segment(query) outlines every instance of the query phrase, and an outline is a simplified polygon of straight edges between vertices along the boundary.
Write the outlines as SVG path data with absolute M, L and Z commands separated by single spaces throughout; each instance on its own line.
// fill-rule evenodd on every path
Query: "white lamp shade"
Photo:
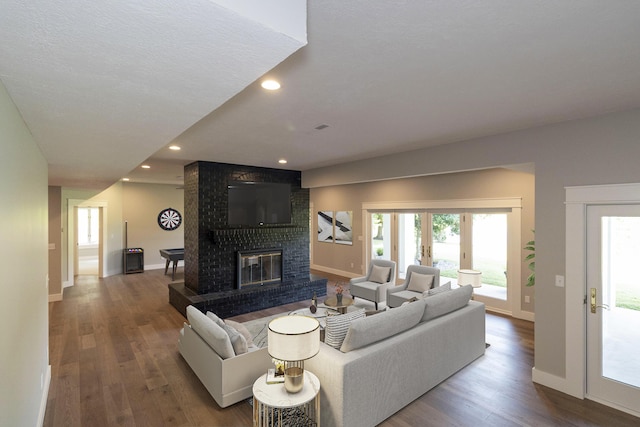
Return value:
M 482 273 L 480 271 L 465 269 L 461 269 L 463 270 L 458 270 L 458 285 L 460 286 L 471 285 L 475 288 L 482 286 L 481 277 Z
M 309 316 L 292 315 L 288 316 L 279 317 L 269 322 L 268 329 L 268 352 L 273 358 L 285 361 L 298 361 L 308 359 L 314 356 L 318 353 L 320 344 L 320 326 L 318 320 Z

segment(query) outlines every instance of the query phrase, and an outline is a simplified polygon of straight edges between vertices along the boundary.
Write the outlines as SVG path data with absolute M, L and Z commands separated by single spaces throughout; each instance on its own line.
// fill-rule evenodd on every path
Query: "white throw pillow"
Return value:
M 248 347 L 254 345 L 253 340 L 251 334 L 247 328 L 241 323 L 227 319 L 224 322 L 235 329 L 237 331 L 245 338 Z
M 409 283 L 406 290 L 422 293 L 429 290 L 433 283 L 434 275 L 427 274 L 423 274 L 412 272 L 411 274 Z
M 376 265 L 372 265 L 371 272 L 369 276 L 369 281 L 377 283 L 385 283 L 389 281 L 389 277 L 391 269 L 390 267 L 384 267 Z
M 426 297 L 435 295 L 440 293 L 447 292 L 451 290 L 451 282 L 447 282 L 446 284 L 432 288 L 427 291 L 423 292 L 423 297 Z
M 196 308 L 191 305 L 187 307 L 187 318 L 193 330 L 223 359 L 234 357 L 235 353 L 230 340 L 229 336 L 226 331 L 215 323 L 212 319 L 208 317 Z
M 365 312 L 364 308 L 359 310 L 336 316 L 330 316 L 326 318 L 325 337 L 325 344 L 329 345 L 337 349 L 341 347 L 350 325 L 352 321 L 365 317 Z

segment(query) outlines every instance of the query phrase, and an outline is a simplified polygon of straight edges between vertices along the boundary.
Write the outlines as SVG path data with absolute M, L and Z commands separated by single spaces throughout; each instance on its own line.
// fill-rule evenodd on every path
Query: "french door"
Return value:
M 422 224 L 425 220 L 425 212 L 374 212 L 370 214 L 371 258 L 394 260 L 397 264 L 397 279 L 403 280 L 406 276 L 406 270 L 409 265 L 423 263 L 424 252 Z
M 587 209 L 587 363 L 587 397 L 640 413 L 640 282 L 638 278 L 637 258 L 640 251 L 640 205 L 589 205 Z
M 512 312 L 510 301 L 513 293 L 509 291 L 508 259 L 509 247 L 509 211 L 498 212 L 490 210 L 473 212 L 455 211 L 432 212 L 424 210 L 385 211 L 369 212 L 370 259 L 377 258 L 396 261 L 397 265 L 397 280 L 400 284 L 405 279 L 407 267 L 413 264 L 432 265 L 440 269 L 442 282 L 451 281 L 453 285 L 457 285 L 457 273 L 459 269 L 474 269 L 482 272 L 482 287 L 474 289 L 475 298 L 483 302 L 492 310 L 508 314 Z M 512 243 L 511 251 L 517 255 L 511 257 L 512 275 L 512 286 L 519 286 L 519 270 L 512 266 L 518 261 L 519 247 Z

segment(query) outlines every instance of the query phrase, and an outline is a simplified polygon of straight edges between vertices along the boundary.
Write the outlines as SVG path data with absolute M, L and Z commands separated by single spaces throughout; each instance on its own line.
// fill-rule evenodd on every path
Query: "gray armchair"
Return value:
M 433 281 L 430 288 L 434 288 L 440 286 L 440 270 L 434 267 L 418 265 L 409 265 L 407 269 L 406 279 L 402 285 L 396 286 L 387 290 L 386 301 L 389 308 L 397 307 L 401 305 L 405 302 L 415 297 L 418 298 L 422 298 L 422 291 L 408 290 L 408 286 L 411 280 L 411 276 L 413 272 L 425 275 L 433 275 Z
M 375 259 L 370 262 L 367 276 L 350 279 L 350 293 L 352 297 L 356 297 L 368 300 L 374 302 L 376 311 L 378 308 L 378 303 L 386 300 L 387 294 L 387 290 L 395 286 L 396 272 L 396 263 L 393 261 L 379 259 Z

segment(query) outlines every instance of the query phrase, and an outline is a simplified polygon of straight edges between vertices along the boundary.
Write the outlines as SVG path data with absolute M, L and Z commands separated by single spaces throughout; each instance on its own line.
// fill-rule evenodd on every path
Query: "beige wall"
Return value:
M 51 185 L 48 189 L 48 217 L 49 221 L 48 225 L 49 259 L 48 257 L 49 285 L 49 289 L 50 301 L 59 300 L 62 298 L 62 225 L 62 210 L 61 206 L 62 198 L 62 191 L 61 187 Z
M 478 171 L 390 180 L 367 183 L 315 188 L 311 189 L 310 195 L 314 210 L 312 235 L 317 234 L 317 211 L 335 211 L 340 210 L 353 211 L 353 246 L 320 242 L 312 238 L 313 266 L 320 269 L 326 268 L 356 275 L 362 274 L 365 261 L 362 254 L 364 242 L 357 237 L 366 235 L 362 222 L 362 203 L 373 202 L 427 201 L 474 199 L 509 198 L 516 197 L 522 199 L 522 233 L 521 240 L 525 242 L 532 238 L 531 231 L 534 227 L 534 174 L 504 169 L 493 169 Z M 524 295 L 533 296 L 533 289 L 525 287 L 528 270 L 524 262 L 522 266 L 522 293 L 521 310 L 526 311 L 533 311 L 533 297 L 531 303 L 524 304 Z M 520 259 L 524 259 L 527 254 L 522 254 Z
M 3 201 L 2 218 L 0 222 L 0 257 L 5 267 L 0 279 L 0 336 L 2 340 L 0 346 L 0 426 L 37 426 L 43 418 L 50 375 L 48 356 L 48 306 L 47 273 L 48 255 L 48 177 L 47 164 L 44 158 L 2 83 L 0 81 L 0 195 Z
M 589 119 L 579 120 L 403 153 L 303 172 L 303 185 L 312 188 L 358 182 L 498 167 L 532 162 L 535 166 L 536 283 L 535 290 L 535 369 L 560 386 L 565 375 L 565 366 L 572 361 L 566 360 L 565 341 L 566 335 L 584 333 L 565 323 L 565 288 L 555 287 L 555 275 L 565 275 L 565 186 L 640 182 L 640 169 L 637 162 L 640 157 L 640 109 Z M 583 286 L 567 280 L 565 286 Z
M 74 230 L 72 201 L 85 206 L 103 206 L 104 222 L 103 244 L 105 253 L 104 277 L 123 273 L 123 250 L 125 246 L 124 221 L 128 223 L 128 247 L 142 247 L 145 252 L 145 269 L 164 268 L 164 261 L 159 254 L 159 248 L 184 247 L 183 226 L 173 231 L 162 230 L 157 223 L 157 217 L 162 208 L 173 207 L 183 214 L 183 191 L 174 185 L 128 183 L 118 182 L 101 192 L 93 190 L 63 188 L 61 194 L 62 231 L 61 235 L 62 281 L 64 286 L 71 285 L 72 277 L 69 273 L 69 257 L 73 257 L 73 246 L 69 244 L 69 230 Z
M 172 208 L 178 210 L 184 218 L 184 190 L 174 185 L 148 184 L 123 183 L 123 217 L 128 225 L 128 247 L 140 247 L 144 249 L 145 269 L 158 268 L 164 268 L 165 260 L 159 255 L 159 249 L 184 248 L 184 226 L 180 225 L 176 230 L 166 231 L 159 227 L 157 220 L 158 215 L 164 208 Z

